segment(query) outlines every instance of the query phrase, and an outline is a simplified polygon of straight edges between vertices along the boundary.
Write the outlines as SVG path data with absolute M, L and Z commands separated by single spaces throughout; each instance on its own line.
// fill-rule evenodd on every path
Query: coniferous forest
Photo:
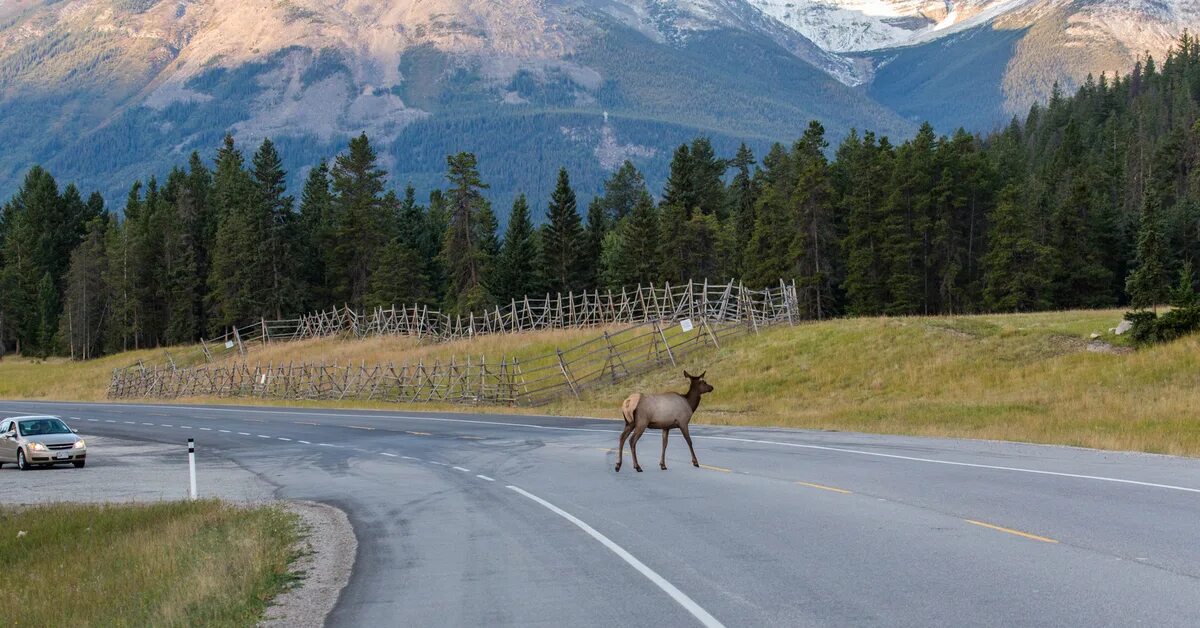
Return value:
M 520 196 L 509 209 L 493 207 L 473 153 L 448 156 L 445 187 L 419 199 L 412 187 L 394 188 L 365 135 L 355 138 L 333 162 L 313 165 L 301 190 L 287 190 L 281 157 L 270 139 L 248 148 L 229 138 L 209 156 L 195 155 L 165 176 L 132 183 L 123 206 L 111 207 L 35 166 L 0 214 L 0 351 L 88 358 L 128 349 L 188 343 L 261 318 L 282 318 L 339 304 L 361 307 L 422 302 L 451 313 L 472 311 L 521 296 L 671 281 L 738 279 L 755 288 L 793 278 L 810 317 L 996 312 L 1119 306 L 1148 308 L 1190 291 L 1200 261 L 1200 44 L 1186 34 L 1162 63 L 1149 58 L 1124 76 L 1090 78 L 1072 97 L 1059 93 L 995 133 L 939 135 L 929 124 L 901 144 L 867 131 L 830 139 L 816 121 L 794 142 L 755 156 L 746 146 L 732 155 L 718 155 L 705 137 L 677 148 L 666 187 L 655 196 L 630 162 L 615 172 L 598 198 L 578 198 L 566 169 L 546 185 L 554 191 L 547 207 L 532 207 Z

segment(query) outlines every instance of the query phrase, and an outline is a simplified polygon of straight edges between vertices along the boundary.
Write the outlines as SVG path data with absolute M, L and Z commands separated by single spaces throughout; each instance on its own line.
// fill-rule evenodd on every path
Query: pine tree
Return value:
M 350 141 L 348 152 L 338 156 L 332 171 L 333 205 L 336 218 L 334 247 L 329 265 L 338 281 L 334 287 L 333 298 L 357 307 L 362 305 L 368 288 L 369 277 L 374 258 L 392 237 L 388 210 L 382 202 L 386 173 L 377 166 L 377 156 L 365 133 Z
M 622 165 L 604 184 L 604 195 L 599 198 L 609 224 L 615 224 L 619 220 L 630 214 L 644 192 L 648 192 L 645 180 L 642 174 L 631 161 L 626 160 Z
M 336 241 L 335 229 L 337 224 L 330 187 L 329 172 L 327 163 L 323 161 L 309 171 L 301 197 L 299 221 L 299 251 L 300 283 L 306 288 L 305 308 L 309 310 L 324 310 L 335 304 L 333 287 L 335 283 L 329 263 L 332 259 Z
M 1147 191 L 1139 223 L 1136 254 L 1136 268 L 1130 275 L 1127 281 L 1127 288 L 1132 306 L 1136 309 L 1156 308 L 1158 304 L 1166 302 L 1169 296 L 1169 281 L 1165 265 L 1166 253 L 1164 249 L 1160 214 L 1161 210 L 1161 198 L 1152 186 Z
M 109 290 L 104 280 L 108 264 L 107 237 L 109 218 L 104 214 L 89 222 L 85 238 L 72 253 L 65 282 L 64 299 L 64 315 L 60 323 L 60 335 L 65 340 L 72 358 L 86 360 L 100 356 L 104 349 L 104 339 L 108 330 L 108 302 Z
M 840 271 L 837 264 L 840 227 L 837 214 L 832 211 L 833 195 L 828 163 L 823 152 L 828 145 L 824 138 L 824 127 L 813 120 L 793 149 L 791 164 L 793 175 L 792 197 L 789 203 L 796 213 L 795 219 L 797 227 L 791 243 L 791 257 L 799 261 L 796 278 L 802 301 L 807 307 L 810 316 L 819 320 L 831 315 L 838 309 L 834 293 L 834 281 L 839 279 Z M 788 279 L 787 274 L 776 279 Z
M 448 179 L 452 185 L 447 194 L 447 204 L 450 215 L 441 257 L 448 274 L 448 286 L 445 297 L 446 311 L 462 315 L 481 310 L 493 303 L 493 298 L 488 290 L 486 274 L 488 261 L 481 238 L 479 215 L 487 204 L 481 192 L 489 187 L 480 179 L 475 155 L 470 153 L 459 153 L 448 158 Z
M 585 271 L 581 250 L 583 242 L 583 231 L 574 191 L 571 187 L 568 173 L 565 168 L 559 171 L 556 188 L 552 195 L 547 217 L 548 221 L 542 230 L 540 245 L 541 260 L 540 266 L 545 282 L 545 287 L 552 293 L 566 294 L 584 288 Z
M 47 357 L 56 353 L 57 337 L 61 307 L 58 290 L 51 274 L 47 271 L 42 276 L 37 288 L 37 319 L 38 323 L 36 340 L 37 354 L 41 357 Z
M 266 288 L 261 261 L 262 241 L 253 236 L 262 232 L 254 218 L 255 184 L 245 169 L 242 154 L 236 147 L 232 136 L 227 136 L 217 156 L 212 194 L 218 225 L 212 255 L 209 279 L 209 320 L 210 334 L 218 336 L 231 327 L 247 324 L 266 314 Z M 135 221 L 126 212 L 128 222 Z
M 497 266 L 497 273 L 493 284 L 498 301 L 502 304 L 534 294 L 539 290 L 537 271 L 537 249 L 534 230 L 526 197 L 522 193 L 514 201 Z
M 1049 280 L 1044 270 L 1052 252 L 1036 241 L 1034 222 L 1017 186 L 1013 183 L 1001 191 L 997 205 L 990 215 L 991 235 L 983 261 L 983 294 L 987 310 L 1006 312 L 1020 312 L 1042 309 L 1049 306 Z
M 264 139 L 253 159 L 253 176 L 256 193 L 255 201 L 257 222 L 261 224 L 262 244 L 264 248 L 264 271 L 269 273 L 269 295 L 264 304 L 277 320 L 284 318 L 284 314 L 298 312 L 303 304 L 301 294 L 303 287 L 297 269 L 298 235 L 297 217 L 294 211 L 294 199 L 286 194 L 286 173 L 282 167 L 282 160 L 270 139 Z
M 731 224 L 735 236 L 730 264 L 733 268 L 733 273 L 742 275 L 746 273 L 747 260 L 742 260 L 742 254 L 747 248 L 752 235 L 756 218 L 755 209 L 759 192 L 756 180 L 751 168 L 755 166 L 755 159 L 752 150 L 743 142 L 730 165 L 736 172 L 726 192 L 726 197 L 730 206 Z
M 407 244 L 398 237 L 385 245 L 377 259 L 375 267 L 370 276 L 365 302 L 367 308 L 386 308 L 396 305 L 414 304 L 426 298 L 425 281 L 420 262 L 416 254 Z
M 583 272 L 582 283 L 584 287 L 594 289 L 598 286 L 600 271 L 600 259 L 604 239 L 611 228 L 607 212 L 601 199 L 597 196 L 589 206 L 581 255 Z
M 885 284 L 886 270 L 883 264 L 882 251 L 884 236 L 882 220 L 882 208 L 887 193 L 885 187 L 891 159 L 891 148 L 885 139 L 877 143 L 873 133 L 867 132 L 861 138 L 853 131 L 838 149 L 834 178 L 841 211 L 846 217 L 846 233 L 843 243 L 846 271 L 843 287 L 846 297 L 846 312 L 853 315 L 878 315 L 884 312 L 888 297 Z
M 601 258 L 601 281 L 606 286 L 614 289 L 659 283 L 663 280 L 660 254 L 660 216 L 650 195 L 646 191 L 635 205 L 633 212 L 619 222 L 617 227 L 606 236 L 603 244 Z
M 791 157 L 781 144 L 775 144 L 764 159 L 761 191 L 755 211 L 755 226 L 744 255 L 746 262 L 745 280 L 751 287 L 765 287 L 776 285 L 780 279 L 794 276 L 798 265 L 794 257 L 793 241 L 798 231 L 796 216 L 790 203 L 793 182 Z

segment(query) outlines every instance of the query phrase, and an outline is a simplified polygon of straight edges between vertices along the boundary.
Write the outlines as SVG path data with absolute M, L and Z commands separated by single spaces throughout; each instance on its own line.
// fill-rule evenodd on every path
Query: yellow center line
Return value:
M 829 486 L 807 482 L 797 481 L 796 484 L 812 488 L 829 491 L 841 494 L 852 494 L 851 491 Z
M 607 453 L 614 453 L 617 451 L 613 448 L 597 448 L 598 451 L 601 451 Z
M 727 473 L 731 473 L 732 471 L 731 469 L 720 467 L 703 464 L 699 464 L 700 468 L 722 472 Z
M 431 436 L 431 434 L 430 433 L 422 432 L 410 431 L 405 432 L 412 435 L 421 436 Z
M 968 523 L 990 529 L 1010 534 L 1037 541 L 1054 544 L 1058 543 L 1059 541 L 1049 538 L 1028 533 L 987 523 L 968 519 L 963 519 Z
M 375 429 L 376 428 L 369 427 L 350 425 L 348 425 L 349 428 L 354 429 L 370 431 L 374 431 Z
M 310 425 L 315 426 L 320 424 L 315 422 L 299 421 L 295 421 L 292 423 L 303 425 Z

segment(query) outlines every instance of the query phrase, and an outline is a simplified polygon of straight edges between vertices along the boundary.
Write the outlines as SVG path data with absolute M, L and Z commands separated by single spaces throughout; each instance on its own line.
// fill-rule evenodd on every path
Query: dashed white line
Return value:
M 259 434 L 257 437 L 265 439 L 270 439 L 271 437 L 267 435 L 263 435 Z
M 390 457 L 399 457 L 395 454 L 385 452 L 381 452 L 380 455 Z
M 485 475 L 477 474 L 476 477 L 489 482 L 495 482 L 495 479 L 492 478 Z
M 125 421 L 122 423 L 126 424 L 131 425 L 136 425 L 136 423 L 131 421 Z
M 435 465 L 442 466 L 449 466 L 448 464 L 435 461 L 430 461 L 430 463 Z
M 302 440 L 298 440 L 297 442 L 307 445 L 311 445 L 312 443 L 308 441 Z
M 331 444 L 325 443 L 319 443 L 318 446 L 325 447 L 336 447 L 336 446 Z
M 399 456 L 403 459 L 415 461 L 420 461 L 421 459 L 409 456 Z
M 455 466 L 451 468 L 458 470 L 462 472 L 469 473 L 470 471 L 471 470 L 462 467 L 456 466 Z
M 98 419 L 90 418 L 86 420 L 90 422 L 98 422 Z
M 200 426 L 199 430 L 204 431 L 212 431 L 211 428 L 201 427 Z
M 194 429 L 190 426 L 184 425 L 181 425 L 180 428 L 183 429 Z
M 217 430 L 222 433 L 231 433 L 231 431 L 229 430 L 221 429 Z
M 292 439 L 281 437 L 277 437 L 277 440 L 288 442 L 291 442 Z
M 146 426 L 153 426 L 156 424 L 146 422 L 142 422 L 141 425 Z
M 518 487 L 510 485 L 506 487 L 530 499 L 570 522 L 606 547 L 661 589 L 708 628 L 723 628 L 723 624 L 706 611 L 693 600 L 657 573 L 636 558 L 623 548 L 578 518 L 537 496 L 527 492 Z
M 160 426 L 164 427 L 173 428 L 174 426 L 170 424 L 163 424 Z
M 115 423 L 118 421 L 112 420 L 105 420 L 106 423 Z
M 251 436 L 251 434 L 250 433 L 242 432 L 238 432 L 239 435 L 247 436 Z

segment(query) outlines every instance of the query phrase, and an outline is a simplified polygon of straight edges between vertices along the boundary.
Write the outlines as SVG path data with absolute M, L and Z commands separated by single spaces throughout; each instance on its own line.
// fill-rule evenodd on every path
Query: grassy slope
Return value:
M 1200 456 L 1200 421 L 1193 412 L 1200 404 L 1200 336 L 1124 355 L 1086 352 L 1087 336 L 1114 326 L 1124 312 L 1113 310 L 992 316 L 838 320 L 770 330 L 758 336 L 735 340 L 719 351 L 697 354 L 681 367 L 707 371 L 717 391 L 706 400 L 697 422 L 740 425 L 762 425 L 1011 440 Z M 328 362 L 446 360 L 452 355 L 517 355 L 524 359 L 595 337 L 597 330 L 586 330 L 521 336 L 497 336 L 446 345 L 420 346 L 408 339 L 376 339 L 351 343 L 329 340 L 280 345 L 256 351 L 252 357 L 265 363 L 324 359 Z M 136 361 L 127 355 L 86 364 L 53 363 L 35 366 L 22 362 L 0 361 L 0 398 L 101 398 L 109 369 Z M 617 418 L 621 399 L 631 390 L 681 389 L 683 377 L 672 369 L 651 374 L 613 388 L 589 391 L 582 400 L 563 401 L 538 412 Z M 392 405 L 348 402 L 342 406 L 396 408 Z M 142 359 L 156 361 L 154 352 L 143 352 Z
M 1086 352 L 1086 337 L 1093 332 L 1105 332 L 1121 318 L 1120 310 L 975 317 L 843 320 L 774 330 L 726 347 L 718 355 L 697 356 L 684 367 L 707 371 L 715 389 L 697 419 L 702 422 L 741 425 L 766 425 L 921 435 L 1010 440 L 1200 456 L 1200 421 L 1194 409 L 1200 407 L 1200 336 L 1124 355 Z M 614 416 L 625 390 L 605 390 L 581 401 L 556 405 L 555 412 Z M 681 389 L 681 375 L 659 372 L 623 387 L 627 389 Z
M 5 597 L 20 603 L 6 604 L 3 622 L 15 626 L 248 626 L 257 623 L 268 601 L 289 582 L 288 565 L 298 532 L 295 517 L 275 507 L 239 508 L 213 501 L 129 505 L 82 505 L 64 504 L 24 508 L 0 507 L 0 564 L 11 566 Z

